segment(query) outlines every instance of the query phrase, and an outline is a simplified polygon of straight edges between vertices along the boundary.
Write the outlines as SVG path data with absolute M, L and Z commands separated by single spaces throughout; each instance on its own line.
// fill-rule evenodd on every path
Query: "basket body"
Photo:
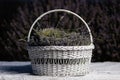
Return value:
M 32 65 L 33 73 L 38 75 L 55 76 L 69 76 L 86 75 L 88 72 L 89 74 L 89 66 L 91 61 L 92 51 L 92 49 L 95 47 L 92 45 L 88 45 L 90 46 L 39 46 L 33 47 L 35 46 L 31 47 L 29 46 L 28 48 L 29 56 L 31 60 Z

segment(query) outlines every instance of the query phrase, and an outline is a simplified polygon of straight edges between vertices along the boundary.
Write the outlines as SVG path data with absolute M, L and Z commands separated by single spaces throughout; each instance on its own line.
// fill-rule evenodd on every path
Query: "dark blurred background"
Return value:
M 28 55 L 28 53 L 26 49 L 25 42 L 18 41 L 26 36 L 27 36 L 30 27 L 35 19 L 43 13 L 49 10 L 59 8 L 67 9 L 72 11 L 78 14 L 86 20 L 86 21 L 89 25 L 93 35 L 94 39 L 95 49 L 93 52 L 93 56 L 92 61 L 120 61 L 120 0 L 0 0 L 0 60 L 3 61 L 24 61 L 29 60 Z

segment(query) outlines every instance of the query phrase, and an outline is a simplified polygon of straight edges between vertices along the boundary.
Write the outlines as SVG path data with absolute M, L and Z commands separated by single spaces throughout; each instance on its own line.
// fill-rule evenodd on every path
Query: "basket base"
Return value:
M 38 64 L 40 65 L 35 65 L 33 64 L 32 66 L 33 70 L 33 74 L 41 76 L 83 76 L 89 73 L 89 68 L 85 66 L 87 65 L 57 65 L 51 64 L 47 65 L 49 64 L 45 65 L 41 64 L 42 65 Z

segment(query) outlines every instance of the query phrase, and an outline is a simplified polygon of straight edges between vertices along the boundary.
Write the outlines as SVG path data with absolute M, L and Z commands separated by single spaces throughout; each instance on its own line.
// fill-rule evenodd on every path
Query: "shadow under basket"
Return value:
M 54 12 L 60 12 L 58 11 L 70 13 L 76 16 L 81 20 L 83 21 L 83 22 L 86 26 L 89 32 L 90 36 L 91 43 L 90 45 L 82 46 L 28 46 L 28 50 L 29 56 L 30 57 L 33 71 L 34 74 L 47 76 L 74 76 L 85 75 L 89 73 L 89 66 L 91 62 L 92 52 L 92 51 L 94 48 L 93 41 L 92 37 L 91 32 L 86 22 L 78 15 L 73 12 L 67 10 L 61 9 L 54 9 L 56 10 L 52 10 L 47 12 L 43 14 L 35 20 L 35 21 L 31 27 L 31 28 L 28 35 L 28 41 L 29 43 L 30 39 L 31 32 L 33 28 L 37 21 L 41 19 L 41 18 L 47 14 Z

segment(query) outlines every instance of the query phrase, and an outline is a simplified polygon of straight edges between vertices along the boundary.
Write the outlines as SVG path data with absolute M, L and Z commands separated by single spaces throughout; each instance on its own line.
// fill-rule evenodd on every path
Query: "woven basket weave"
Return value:
M 81 20 L 83 21 L 83 22 L 86 26 L 89 32 L 90 36 L 91 44 L 86 46 L 28 46 L 28 50 L 29 56 L 31 60 L 32 65 L 33 73 L 39 75 L 58 76 L 69 76 L 86 75 L 88 72 L 89 74 L 89 66 L 91 62 L 92 53 L 92 49 L 94 49 L 93 41 L 92 37 L 91 32 L 87 24 L 80 16 L 73 12 L 67 10 L 61 9 L 54 9 L 56 10 L 52 10 L 45 13 L 41 15 L 41 16 L 37 18 L 31 27 L 31 28 L 28 35 L 28 41 L 29 43 L 30 39 L 31 32 L 33 28 L 37 21 L 41 19 L 44 16 L 51 13 L 56 12 L 65 12 L 70 13 L 76 16 Z

